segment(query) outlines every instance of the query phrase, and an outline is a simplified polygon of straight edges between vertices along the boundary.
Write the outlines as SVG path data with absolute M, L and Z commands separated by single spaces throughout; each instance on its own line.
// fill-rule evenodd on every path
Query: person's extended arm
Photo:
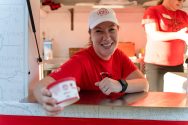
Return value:
M 134 71 L 129 75 L 128 76 L 126 79 L 126 81 L 128 84 L 127 90 L 124 92 L 129 93 L 138 92 L 145 91 L 147 92 L 149 88 L 149 85 L 147 80 L 143 75 L 140 70 L 138 70 L 138 69 Z
M 128 76 L 126 79 L 126 81 L 128 84 L 128 86 L 125 92 L 127 93 L 131 93 L 138 92 L 148 91 L 149 87 L 149 85 L 146 79 L 141 72 L 138 69 L 134 71 L 130 74 Z M 122 88 L 122 87 L 119 81 L 117 80 L 115 80 L 107 77 L 105 78 L 104 79 L 100 81 L 95 83 L 95 85 L 99 87 L 99 88 L 104 94 L 108 95 L 113 92 L 116 93 L 117 93 L 121 92 Z
M 55 115 L 59 114 L 59 112 L 63 109 L 55 103 L 57 102 L 53 97 L 52 99 L 50 91 L 46 88 L 50 83 L 51 83 L 55 81 L 52 77 L 48 76 L 38 82 L 34 88 L 33 93 L 36 100 L 38 102 L 43 106 L 46 111 L 48 115 Z
M 159 31 L 157 26 L 156 23 L 147 23 L 149 24 L 145 24 L 145 28 L 146 34 L 148 41 L 158 42 L 171 40 L 178 39 L 184 40 L 186 43 L 187 45 L 188 43 L 188 28 L 186 27 L 176 32 L 165 32 Z
M 42 99 L 41 95 L 41 91 L 44 87 L 45 88 L 51 83 L 55 81 L 52 77 L 48 76 L 43 79 L 39 81 L 38 82 L 34 88 L 33 93 L 35 98 L 37 102 L 41 103 L 42 100 L 41 97 Z

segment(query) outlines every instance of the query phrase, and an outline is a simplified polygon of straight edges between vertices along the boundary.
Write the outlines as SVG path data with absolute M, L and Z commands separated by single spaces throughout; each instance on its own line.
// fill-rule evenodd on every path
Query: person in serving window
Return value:
M 33 91 L 35 99 L 40 103 L 41 103 L 49 115 L 56 115 L 61 111 L 61 107 L 58 106 L 55 99 L 51 98 L 51 94 L 46 87 L 51 83 L 57 80 L 68 77 L 75 77 L 77 85 L 81 90 L 94 90 L 97 92 L 101 92 L 106 95 L 122 93 L 122 94 L 126 93 L 130 93 L 148 91 L 148 83 L 146 79 L 143 74 L 139 70 L 124 53 L 117 48 L 118 42 L 119 24 L 115 13 L 112 9 L 108 8 L 100 8 L 94 10 L 90 13 L 89 20 L 89 25 L 90 45 L 88 48 L 84 49 L 77 53 L 73 56 L 65 63 L 56 70 L 43 79 L 39 81 Z
M 148 80 L 150 87 L 150 91 L 163 91 L 164 79 L 164 74 L 168 72 L 183 72 L 184 70 L 183 66 L 184 60 L 184 55 L 186 47 L 186 44 L 188 44 L 188 17 L 187 13 L 179 9 L 183 8 L 182 7 L 185 0 L 160 0 L 159 5 L 150 7 L 145 11 L 142 21 L 142 23 L 145 29 L 147 40 L 145 54 L 145 59 L 144 57 L 145 65 L 146 77 Z

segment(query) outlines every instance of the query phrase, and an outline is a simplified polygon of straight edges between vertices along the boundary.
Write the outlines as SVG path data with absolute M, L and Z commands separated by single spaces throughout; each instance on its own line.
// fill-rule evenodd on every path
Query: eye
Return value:
M 180 2 L 185 2 L 185 0 L 177 0 Z
M 100 30 L 96 30 L 96 32 L 103 32 Z
M 104 31 L 100 30 L 97 30 L 94 32 L 98 33 L 102 33 Z
M 115 28 L 110 28 L 109 31 L 111 32 L 115 32 Z

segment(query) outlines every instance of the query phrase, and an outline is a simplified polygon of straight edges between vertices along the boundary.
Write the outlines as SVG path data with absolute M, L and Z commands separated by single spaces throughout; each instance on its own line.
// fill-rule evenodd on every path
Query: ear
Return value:
M 118 30 L 120 29 L 120 26 L 117 26 Z
M 91 35 L 90 34 L 89 41 L 88 45 L 92 45 L 93 43 L 91 39 Z
M 89 29 L 88 32 L 91 36 L 91 29 Z

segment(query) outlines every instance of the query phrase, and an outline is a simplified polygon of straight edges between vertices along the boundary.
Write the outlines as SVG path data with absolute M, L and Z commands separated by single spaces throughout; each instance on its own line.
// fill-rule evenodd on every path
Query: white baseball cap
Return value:
M 118 25 L 119 25 L 115 12 L 114 13 L 113 9 L 109 8 L 99 8 L 94 10 L 90 13 L 89 18 L 89 29 L 92 29 L 99 24 L 103 22 L 110 21 L 108 22 L 112 22 Z

